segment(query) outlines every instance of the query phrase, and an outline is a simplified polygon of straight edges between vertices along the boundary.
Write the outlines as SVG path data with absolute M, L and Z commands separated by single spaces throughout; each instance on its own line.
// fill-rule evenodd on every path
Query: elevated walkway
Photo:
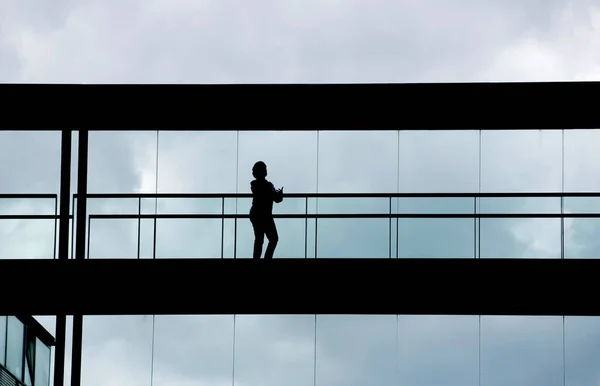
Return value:
M 6 297 L 2 309 L 5 314 L 17 314 L 25 310 L 34 315 L 53 315 L 59 313 L 93 315 L 122 314 L 412 314 L 557 315 L 600 315 L 600 304 L 595 298 L 600 260 L 576 259 L 320 259 L 275 259 L 270 261 L 238 259 L 124 259 L 58 260 L 0 260 L 0 271 L 6 277 L 28 277 L 28 285 Z

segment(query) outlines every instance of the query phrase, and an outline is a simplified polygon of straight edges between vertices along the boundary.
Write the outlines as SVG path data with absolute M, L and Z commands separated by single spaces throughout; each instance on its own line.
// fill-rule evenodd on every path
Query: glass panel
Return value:
M 565 197 L 563 202 L 564 208 L 564 213 L 593 213 L 598 214 L 600 219 L 600 197 Z
M 470 193 L 477 192 L 479 187 L 479 132 L 475 131 L 399 131 L 399 191 L 404 193 L 425 192 L 437 193 L 456 192 Z
M 600 258 L 600 240 L 597 238 L 600 231 L 600 219 L 590 218 L 566 218 L 564 221 L 564 248 L 565 258 Z
M 564 246 L 565 258 L 600 258 L 600 242 L 597 236 L 600 230 L 600 197 L 565 197 L 564 202 L 564 209 L 565 213 L 575 214 L 582 213 L 599 213 L 599 218 L 564 218 Z
M 236 320 L 235 363 L 235 380 L 234 385 L 268 385 L 313 386 L 314 376 L 314 360 L 315 348 L 314 344 L 315 324 L 314 315 L 237 315 Z
M 157 229 L 156 252 L 156 258 L 217 258 L 221 256 L 222 219 L 158 219 L 156 225 Z
M 51 219 L 28 219 L 22 220 L 4 219 L 0 219 L 0 244 L 2 247 L 0 250 L 0 258 L 7 259 L 25 259 L 29 258 L 38 259 L 53 259 L 55 250 L 54 248 L 55 236 L 55 220 Z
M 475 198 L 470 197 L 464 198 L 447 197 L 433 198 L 408 198 L 403 197 L 395 199 L 397 202 L 397 213 L 406 214 L 471 214 L 475 213 Z
M 561 220 L 544 218 L 510 219 L 495 218 L 491 219 L 480 219 L 480 246 L 479 257 L 485 258 L 561 258 Z
M 326 219 L 320 218 L 317 223 L 317 258 L 390 258 L 392 250 L 392 242 L 390 238 L 390 219 L 371 219 L 367 218 L 355 219 Z
M 145 315 L 137 316 L 84 316 L 82 348 L 82 368 L 81 385 L 119 385 L 132 384 L 147 385 L 151 384 L 152 361 L 152 316 Z
M 38 381 L 39 377 L 50 380 L 53 374 L 53 366 L 50 365 L 54 363 L 54 351 L 45 345 L 37 338 L 36 345 L 36 349 L 35 353 L 36 357 L 35 362 L 35 380 L 34 378 L 35 385 L 39 385 Z M 54 336 L 56 336 L 56 316 L 34 316 L 35 319 L 48 331 Z M 42 386 L 49 386 L 49 381 L 43 381 Z M 70 321 L 68 316 L 67 321 L 67 334 L 69 334 L 68 330 Z M 67 355 L 65 358 L 65 363 L 70 363 Z M 68 349 L 66 354 L 70 355 Z M 67 335 L 67 339 L 69 339 L 69 335 Z M 66 347 L 69 347 L 68 342 Z
M 561 214 L 561 197 L 482 197 L 478 199 L 478 213 L 485 214 Z
M 250 183 L 254 178 L 251 171 L 254 163 L 260 160 L 266 163 L 268 171 L 267 179 L 273 183 L 276 188 L 284 187 L 284 192 L 291 193 L 315 193 L 317 185 L 317 131 L 284 131 L 280 132 L 266 131 L 239 131 L 238 189 L 239 193 L 250 193 Z
M 597 384 L 600 379 L 600 368 L 598 365 L 598 358 L 600 358 L 600 317 L 579 317 L 565 317 L 565 352 L 566 386 L 593 385 Z
M 397 329 L 396 316 L 388 315 L 318 315 L 316 333 L 316 384 L 322 386 L 336 386 L 373 385 L 384 386 L 397 384 Z
M 391 203 L 390 198 L 386 197 L 380 198 L 367 197 L 363 198 L 339 198 L 341 197 L 330 198 L 324 197 L 326 198 L 318 198 L 317 203 L 318 204 L 317 213 L 322 214 L 383 214 L 387 215 L 391 213 L 390 204 Z
M 137 258 L 138 250 L 137 246 L 138 232 L 138 219 L 92 219 L 89 223 L 89 249 L 88 258 Z
M 158 199 L 157 208 L 157 214 L 215 214 L 222 215 L 222 198 L 162 198 Z M 150 213 L 154 213 L 154 207 L 150 208 L 145 208 Z
M 479 364 L 479 316 L 401 315 L 398 318 L 398 350 L 399 378 L 397 384 L 416 386 L 447 385 L 478 386 Z
M 584 130 L 564 130 L 564 189 L 568 192 L 596 192 L 600 191 L 600 181 L 597 177 L 600 164 L 600 152 L 598 152 L 598 143 L 600 143 L 600 130 L 595 129 L 593 130 L 586 129 Z
M 156 141 L 157 131 L 89 131 L 88 173 L 88 193 L 123 193 L 146 192 L 151 193 L 155 192 L 156 166 Z
M 474 219 L 457 219 L 439 218 L 435 219 L 425 218 L 416 218 L 408 219 L 398 219 L 398 239 L 397 254 L 399 258 L 474 258 L 475 254 L 475 223 Z M 396 255 L 396 246 L 393 244 L 393 254 Z
M 137 215 L 139 212 L 139 198 L 90 198 L 88 201 L 88 214 L 132 214 Z
M 23 367 L 24 345 L 24 335 L 25 329 L 23 324 L 14 316 L 8 316 L 7 331 L 7 347 L 6 368 L 21 381 L 23 380 Z
M 562 187 L 562 135 L 560 131 L 552 130 L 509 130 L 505 131 L 481 131 L 481 192 L 560 192 Z
M 158 193 L 236 193 L 237 147 L 237 131 L 161 131 L 159 139 L 158 170 Z
M 49 347 L 44 345 L 38 338 L 36 342 L 35 375 L 35 386 L 50 386 L 50 373 L 51 351 Z
M 154 258 L 154 250 L 155 246 L 154 242 L 155 238 L 155 219 L 142 219 L 139 224 L 140 230 L 139 248 L 140 258 Z M 158 240 L 158 233 L 156 237 Z
M 541 317 L 481 316 L 481 386 L 529 386 L 533 385 L 556 386 L 563 386 L 563 380 L 562 317 Z
M 55 207 L 57 200 L 44 198 L 27 198 L 23 199 L 1 198 L 0 201 L 0 215 L 55 215 Z
M 0 316 L 0 365 L 5 365 L 6 363 L 6 335 L 7 321 L 7 317 L 5 316 Z
M 306 219 L 281 218 L 275 218 L 275 222 L 279 240 L 273 258 L 305 258 L 307 226 L 308 223 Z M 249 219 L 239 219 L 237 225 L 237 258 L 252 258 L 253 253 L 254 235 L 253 227 Z M 268 244 L 268 238 L 265 236 L 263 245 L 262 256 L 263 258 Z M 310 246 L 314 249 L 314 244 Z
M 233 315 L 211 315 L 193 316 L 167 315 L 156 316 L 155 327 L 153 382 L 153 386 L 180 385 L 232 385 L 233 353 Z
M 34 361 L 35 359 L 35 349 L 36 337 L 28 330 L 26 330 L 25 364 L 25 368 L 24 375 L 26 385 L 31 386 L 32 384 L 32 379 L 34 375 L 34 371 L 35 365 Z
M 60 181 L 60 163 L 61 131 L 0 131 L 0 165 L 11 165 L 5 169 L 1 176 L 2 186 L 2 193 L 12 193 L 16 194 L 33 193 L 47 194 L 58 193 Z
M 398 133 L 394 131 L 325 131 L 319 132 L 318 193 L 382 193 L 396 192 L 398 180 Z

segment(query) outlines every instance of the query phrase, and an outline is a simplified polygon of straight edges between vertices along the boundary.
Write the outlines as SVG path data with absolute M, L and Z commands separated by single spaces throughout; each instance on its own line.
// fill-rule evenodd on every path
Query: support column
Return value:
M 87 198 L 88 157 L 88 130 L 79 130 L 78 167 L 77 211 L 76 222 L 76 232 L 73 238 L 76 240 L 75 253 L 75 259 L 84 261 L 85 257 Z M 81 313 L 75 313 L 73 316 L 73 332 L 71 382 L 71 386 L 81 386 L 81 381 L 82 342 L 83 322 L 83 317 Z
M 72 130 L 63 128 L 61 142 L 61 167 L 60 196 L 58 248 L 58 260 L 68 260 L 69 236 L 70 193 L 71 165 L 72 137 Z M 64 380 L 65 349 L 66 333 L 66 314 L 56 315 L 56 326 L 55 337 L 56 341 L 55 350 L 54 375 L 54 386 L 64 386 Z M 65 296 L 70 296 L 66 293 Z

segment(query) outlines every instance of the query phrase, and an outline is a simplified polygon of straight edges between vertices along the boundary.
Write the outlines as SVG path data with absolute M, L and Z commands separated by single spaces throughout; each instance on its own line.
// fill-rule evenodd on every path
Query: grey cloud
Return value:
M 566 1 L 557 1 L 542 5 L 539 1 L 522 2 L 484 3 L 436 1 L 425 6 L 416 2 L 391 3 L 386 1 L 369 2 L 296 2 L 278 3 L 265 1 L 249 4 L 234 2 L 168 2 L 157 0 L 149 2 L 129 2 L 125 4 L 91 1 L 75 5 L 65 1 L 53 9 L 48 20 L 40 20 L 43 7 L 34 13 L 24 7 L 30 2 L 11 2 L 9 8 L 12 22 L 4 40 L 18 51 L 19 72 L 6 70 L 0 74 L 4 79 L 38 81 L 95 82 L 311 82 L 461 80 L 472 79 L 492 64 L 499 50 L 517 43 L 522 36 L 557 36 L 554 30 L 565 13 L 572 15 L 569 25 L 590 23 L 588 15 L 593 4 L 585 2 L 573 7 Z M 578 72 L 594 71 L 593 58 L 589 58 Z

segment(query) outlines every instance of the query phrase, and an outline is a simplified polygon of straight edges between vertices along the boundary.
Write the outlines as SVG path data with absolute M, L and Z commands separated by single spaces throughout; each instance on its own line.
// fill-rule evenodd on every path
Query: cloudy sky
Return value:
M 60 1 L 2 0 L 0 4 L 0 82 L 141 83 L 504 81 L 595 80 L 600 79 L 600 7 L 592 1 L 441 1 L 237 1 Z M 85 317 L 83 385 L 201 385 L 205 386 L 354 385 L 541 385 L 600 386 L 600 319 L 588 318 L 521 317 L 426 316 L 225 316 L 149 316 Z M 479 132 L 291 133 L 179 133 L 150 131 L 90 134 L 90 192 L 248 192 L 251 164 L 260 158 L 269 164 L 269 178 L 288 192 L 399 192 L 598 191 L 599 132 L 559 132 Z M 392 226 L 400 257 L 560 257 L 560 222 L 556 220 L 482 220 L 475 249 L 472 220 L 404 220 Z M 305 244 L 308 256 L 329 257 L 389 257 L 387 220 L 321 221 L 315 238 L 313 222 L 305 241 L 302 220 L 279 220 L 280 243 L 275 257 L 304 257 Z M 59 193 L 60 133 L 0 132 L 0 152 L 3 193 Z M 159 221 L 156 257 L 232 257 L 234 253 L 233 222 L 226 222 L 223 252 L 219 221 Z M 1 258 L 52 257 L 53 225 L 50 221 L 1 221 Z M 137 257 L 136 221 L 94 221 L 88 257 Z M 597 219 L 565 221 L 565 256 L 571 258 L 600 256 Z M 146 201 L 142 203 L 144 213 L 164 213 L 221 211 L 218 200 Z M 545 212 L 561 210 L 558 200 L 526 200 L 480 201 L 480 211 Z M 471 200 L 394 201 L 394 210 L 472 212 Z M 382 212 L 390 209 L 386 200 L 318 201 L 318 212 L 347 211 Z M 0 203 L 2 213 L 52 213 L 52 201 L 13 200 Z M 88 205 L 91 213 L 136 213 L 136 200 L 95 200 Z M 242 221 L 238 226 L 237 257 L 251 256 L 251 227 Z M 142 222 L 141 258 L 152 257 L 152 223 Z M 600 210 L 599 200 L 566 200 L 568 212 Z M 305 202 L 288 199 L 276 209 L 280 213 L 302 213 Z M 247 201 L 227 201 L 226 211 L 247 212 Z M 54 317 L 38 318 L 50 331 L 54 331 Z M 216 291 L 240 290 L 232 283 L 224 283 Z M 317 202 L 310 201 L 309 211 L 317 211 Z M 70 339 L 66 368 L 70 370 Z

